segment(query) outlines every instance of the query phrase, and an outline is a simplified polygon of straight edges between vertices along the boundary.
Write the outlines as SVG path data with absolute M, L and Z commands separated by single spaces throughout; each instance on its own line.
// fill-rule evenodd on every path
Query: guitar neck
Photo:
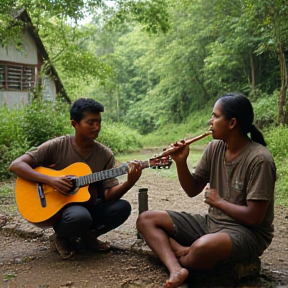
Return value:
M 81 187 L 86 186 L 95 182 L 117 177 L 121 175 L 127 174 L 129 169 L 129 163 L 125 163 L 118 167 L 93 173 L 85 176 L 78 177 L 76 180 L 76 187 Z M 141 161 L 142 169 L 150 167 L 149 162 L 150 161 Z

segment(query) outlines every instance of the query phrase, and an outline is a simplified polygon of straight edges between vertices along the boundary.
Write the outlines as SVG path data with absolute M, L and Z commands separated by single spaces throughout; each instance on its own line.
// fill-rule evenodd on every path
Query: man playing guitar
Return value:
M 98 137 L 101 127 L 101 113 L 105 110 L 102 104 L 92 99 L 80 98 L 74 102 L 70 110 L 71 125 L 75 128 L 75 135 L 68 135 L 49 140 L 42 144 L 35 150 L 26 153 L 13 161 L 10 166 L 9 170 L 25 180 L 33 182 L 42 183 L 50 187 L 60 197 L 70 197 L 70 192 L 73 185 L 72 180 L 67 175 L 59 176 L 44 174 L 34 169 L 38 167 L 47 167 L 57 170 L 61 170 L 70 165 L 77 162 L 81 162 L 87 164 L 93 173 L 113 168 L 115 165 L 115 159 L 112 151 L 109 148 L 94 140 Z M 134 161 L 129 164 L 129 170 L 127 175 L 127 179 L 124 183 L 119 184 L 118 179 L 114 177 L 98 182 L 89 185 L 89 192 L 91 197 L 87 203 L 72 203 L 63 207 L 53 218 L 51 225 L 56 233 L 50 238 L 54 243 L 56 248 L 62 259 L 66 259 L 74 255 L 75 249 L 71 239 L 80 238 L 83 243 L 91 249 L 98 251 L 107 251 L 111 248 L 109 243 L 100 241 L 98 237 L 119 226 L 124 223 L 129 216 L 131 211 L 130 203 L 123 199 L 120 199 L 138 180 L 142 172 L 141 161 Z

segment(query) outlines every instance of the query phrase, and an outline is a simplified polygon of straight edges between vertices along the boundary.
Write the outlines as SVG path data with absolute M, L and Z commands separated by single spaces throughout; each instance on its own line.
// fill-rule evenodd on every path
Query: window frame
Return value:
M 6 62 L 0 61 L 0 91 L 21 91 L 26 92 L 30 91 L 35 88 L 36 82 L 37 65 L 31 65 L 27 64 L 17 63 Z

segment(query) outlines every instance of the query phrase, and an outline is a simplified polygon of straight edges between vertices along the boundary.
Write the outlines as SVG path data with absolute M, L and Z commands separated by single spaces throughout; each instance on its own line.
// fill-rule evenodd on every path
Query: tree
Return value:
M 258 53 L 263 53 L 263 51 L 270 51 L 278 56 L 280 70 L 281 82 L 278 105 L 278 120 L 279 124 L 288 124 L 288 105 L 287 92 L 288 84 L 287 65 L 285 57 L 285 51 L 287 54 L 288 40 L 287 36 L 288 32 L 288 25 L 287 21 L 288 17 L 288 3 L 284 0 L 268 0 L 262 1 L 256 0 L 258 1 L 248 1 L 250 4 L 251 10 L 257 17 L 258 22 L 257 29 L 263 35 L 263 41 L 259 44 Z
M 73 93 L 71 99 L 78 96 L 74 89 L 80 86 L 83 81 L 84 85 L 96 79 L 101 80 L 106 79 L 111 73 L 111 69 L 98 56 L 86 43 L 92 38 L 92 35 L 95 31 L 93 26 L 79 26 L 78 22 L 88 14 L 100 15 L 111 26 L 116 26 L 120 23 L 132 21 L 142 23 L 144 29 L 153 33 L 160 31 L 166 31 L 169 27 L 168 16 L 165 4 L 165 0 L 151 0 L 129 1 L 117 0 L 113 1 L 89 0 L 14 0 L 2 0 L 0 11 L 1 26 L 0 31 L 0 38 L 2 45 L 14 43 L 16 45 L 20 40 L 23 27 L 22 23 L 11 17 L 15 11 L 26 9 L 29 14 L 36 29 L 40 36 L 49 55 L 51 63 L 46 63 L 47 66 L 52 63 L 60 73 L 62 79 L 68 93 Z M 14 30 L 11 34 L 11 26 Z

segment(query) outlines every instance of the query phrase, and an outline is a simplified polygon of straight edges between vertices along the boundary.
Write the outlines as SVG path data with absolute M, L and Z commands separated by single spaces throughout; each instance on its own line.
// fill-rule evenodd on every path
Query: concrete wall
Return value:
M 23 37 L 23 45 L 22 50 L 18 51 L 15 46 L 9 46 L 8 48 L 4 48 L 0 47 L 0 61 L 4 61 L 21 64 L 38 65 L 37 48 L 33 39 L 29 33 L 25 33 Z M 0 91 L 0 107 L 5 104 L 9 107 L 15 107 L 30 103 L 29 102 L 29 94 L 32 92 L 12 91 Z M 45 99 L 49 99 L 56 100 L 56 87 L 53 79 L 47 76 L 42 76 L 43 98 Z
M 6 91 L 0 91 L 0 107 L 6 105 L 9 107 L 19 107 L 23 105 L 23 104 L 27 104 L 29 101 L 29 94 L 28 92 Z
M 56 88 L 55 83 L 50 77 L 46 76 L 45 75 L 42 79 L 43 87 L 42 94 L 43 92 L 43 99 L 47 99 L 54 100 L 56 99 Z
M 37 48 L 35 44 L 33 39 L 29 33 L 25 33 L 23 37 L 23 45 L 22 49 L 18 51 L 15 46 L 11 46 L 4 48 L 0 47 L 0 60 L 3 61 L 13 62 L 23 64 L 37 65 Z

